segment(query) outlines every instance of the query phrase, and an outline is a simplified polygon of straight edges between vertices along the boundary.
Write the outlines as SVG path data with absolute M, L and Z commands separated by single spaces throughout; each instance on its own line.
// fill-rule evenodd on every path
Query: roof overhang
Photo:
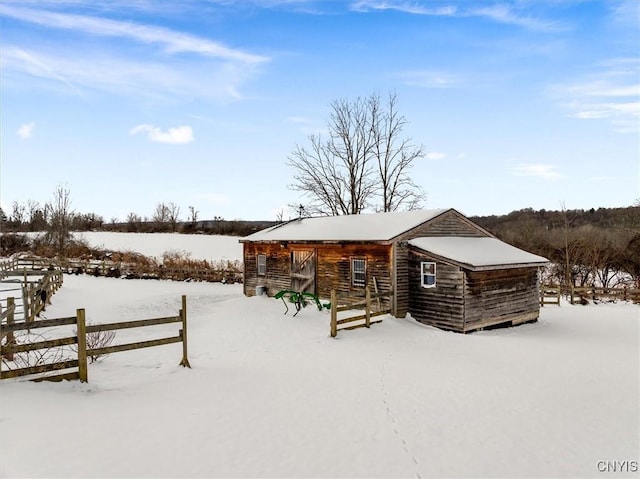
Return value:
M 437 260 L 450 263 L 471 271 L 482 271 L 504 269 L 543 267 L 549 263 L 548 259 L 525 251 L 494 238 L 482 237 L 424 237 L 409 240 L 409 244 Z

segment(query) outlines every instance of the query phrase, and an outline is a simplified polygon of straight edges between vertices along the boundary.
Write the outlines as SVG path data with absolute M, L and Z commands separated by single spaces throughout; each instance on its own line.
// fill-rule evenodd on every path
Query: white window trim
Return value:
M 437 266 L 435 262 L 421 262 L 421 276 L 420 274 L 421 286 L 424 288 L 435 288 L 437 283 Z M 433 265 L 433 273 L 425 273 L 425 265 Z M 432 275 L 433 279 L 433 284 L 425 283 L 425 278 Z
M 257 275 L 260 276 L 266 276 L 266 272 L 267 270 L 266 265 L 266 261 L 267 257 L 266 254 L 258 254 L 257 257 Z
M 354 287 L 362 288 L 366 287 L 366 277 L 367 263 L 366 258 L 351 258 L 351 285 Z M 364 277 L 362 282 L 356 282 L 356 273 L 362 274 Z M 356 262 L 362 262 L 363 268 L 361 271 L 355 269 Z

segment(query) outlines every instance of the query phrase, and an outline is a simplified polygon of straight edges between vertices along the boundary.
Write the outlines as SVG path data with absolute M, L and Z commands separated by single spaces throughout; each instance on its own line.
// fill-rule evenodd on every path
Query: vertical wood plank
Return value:
M 331 337 L 336 337 L 337 333 L 337 294 L 335 289 L 331 289 L 331 295 L 330 299 L 331 303 L 331 320 L 330 325 L 331 333 Z
M 183 355 L 182 359 L 180 363 L 181 366 L 191 368 L 188 358 L 188 353 L 187 330 L 187 308 L 186 295 L 182 295 L 182 308 L 180 312 L 180 315 L 182 319 L 182 335 L 183 351 Z
M 88 382 L 87 352 L 86 351 L 86 326 L 85 309 L 77 309 L 77 335 L 79 380 L 83 382 Z
M 370 287 L 366 285 L 365 292 L 366 301 L 365 320 L 365 326 L 370 329 L 370 325 L 371 303 L 371 296 Z
M 15 297 L 7 297 L 7 306 L 8 314 L 6 319 L 7 321 L 7 325 L 13 324 L 15 319 L 14 315 L 15 307 Z M 6 343 L 8 347 L 16 343 L 15 336 L 13 331 L 8 331 L 6 339 L 7 337 Z M 14 355 L 15 354 L 11 353 L 4 356 L 5 359 L 9 361 L 14 361 Z

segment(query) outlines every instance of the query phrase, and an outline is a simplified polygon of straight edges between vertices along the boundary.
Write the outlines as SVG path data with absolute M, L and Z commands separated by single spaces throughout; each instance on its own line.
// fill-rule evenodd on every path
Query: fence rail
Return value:
M 29 271 L 36 271 L 30 274 L 38 274 L 38 270 L 45 270 L 52 266 L 70 274 L 88 274 L 96 276 L 115 277 L 123 277 L 131 279 L 166 279 L 183 281 L 189 279 L 214 282 L 236 283 L 242 281 L 242 267 L 231 262 L 229 267 L 225 268 L 198 265 L 186 266 L 155 264 L 145 264 L 123 261 L 84 259 L 64 259 L 58 260 L 34 257 L 19 257 L 0 262 L 0 278 L 7 275 L 12 271 L 18 271 L 25 268 Z
M 363 301 L 357 302 L 350 302 L 346 305 L 340 305 L 336 289 L 331 290 L 331 308 L 330 331 L 331 337 L 336 337 L 339 330 L 349 330 L 364 327 L 369 328 L 371 324 L 379 323 L 383 320 L 376 320 L 372 321 L 371 318 L 390 313 L 390 309 L 380 309 L 373 312 L 372 304 L 372 300 L 376 298 L 379 307 L 379 299 L 387 297 L 391 298 L 393 292 L 379 293 L 372 294 L 368 285 L 365 289 L 365 297 Z M 338 319 L 338 313 L 364 307 L 365 311 L 364 314 Z M 349 326 L 342 326 L 349 323 Z M 358 324 L 350 324 L 357 322 Z
M 87 383 L 88 375 L 87 358 L 113 353 L 151 347 L 179 342 L 183 343 L 181 366 L 190 367 L 187 346 L 187 311 L 186 296 L 183 295 L 181 308 L 177 316 L 122 322 L 92 325 L 86 325 L 85 309 L 78 309 L 75 316 L 71 317 L 25 322 L 13 322 L 12 309 L 2 313 L 7 320 L 7 324 L 0 324 L 0 340 L 6 338 L 5 344 L 0 345 L 0 357 L 5 361 L 14 361 L 15 354 L 33 351 L 77 345 L 77 359 L 62 358 L 45 364 L 38 364 L 5 371 L 0 370 L 0 379 L 7 379 L 43 373 L 54 373 L 61 370 L 77 368 L 76 371 L 50 375 L 35 379 L 36 381 L 49 380 L 78 379 Z M 181 323 L 182 327 L 176 336 L 104 347 L 87 348 L 87 335 L 114 330 L 155 326 L 170 323 Z M 63 326 L 76 325 L 75 335 L 56 339 L 16 344 L 14 332 L 36 329 L 64 327 Z
M 51 303 L 51 297 L 59 290 L 63 283 L 63 274 L 61 270 L 52 266 L 49 262 L 36 258 L 13 258 L 0 262 L 0 282 L 17 286 L 1 290 L 5 293 L 15 291 L 21 291 L 21 312 L 25 321 L 32 321 L 45 309 L 46 305 Z M 40 276 L 33 281 L 32 276 Z
M 570 287 L 554 285 L 542 285 L 540 295 L 541 306 L 548 304 L 560 304 L 560 297 L 564 295 L 568 297 L 571 304 L 575 304 L 576 300 L 582 302 L 589 299 L 594 300 L 606 298 L 619 299 L 626 301 L 632 301 L 636 303 L 640 303 L 640 289 L 636 288 L 622 287 L 611 287 L 607 288 L 590 286 L 586 287 Z

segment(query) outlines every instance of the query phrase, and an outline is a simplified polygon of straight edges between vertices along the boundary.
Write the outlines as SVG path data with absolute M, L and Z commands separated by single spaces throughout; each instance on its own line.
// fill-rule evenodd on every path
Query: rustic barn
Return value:
M 396 317 L 404 317 L 408 312 L 418 321 L 446 329 L 465 332 L 500 324 L 510 325 L 536 320 L 539 312 L 538 268 L 547 263 L 546 259 L 518 249 L 498 240 L 490 233 L 454 209 L 446 209 L 296 219 L 255 233 L 242 239 L 244 264 L 244 294 L 248 296 L 265 293 L 271 296 L 284 289 L 310 292 L 327 299 L 334 288 L 339 295 L 352 297 L 364 294 L 365 285 L 373 291 L 392 292 L 389 306 Z

